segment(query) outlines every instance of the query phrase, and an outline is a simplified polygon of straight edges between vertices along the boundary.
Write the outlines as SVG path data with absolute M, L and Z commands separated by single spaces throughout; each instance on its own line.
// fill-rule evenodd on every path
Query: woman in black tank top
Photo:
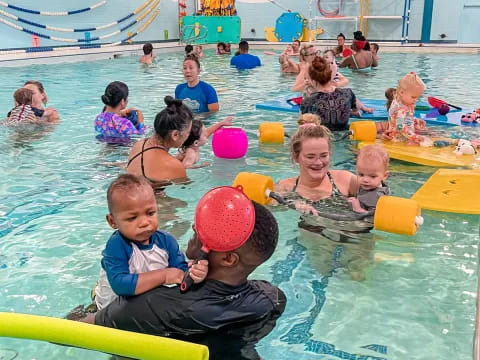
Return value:
M 276 186 L 276 190 L 290 200 L 294 201 L 298 210 L 305 214 L 300 216 L 299 227 L 299 235 L 296 240 L 306 249 L 311 265 L 321 274 L 325 276 L 331 276 L 334 268 L 345 267 L 353 279 L 361 280 L 365 277 L 364 270 L 368 264 L 373 246 L 373 237 L 369 232 L 371 227 L 367 222 L 359 221 L 336 221 L 313 215 L 307 214 L 316 210 L 313 205 L 331 205 L 323 210 L 335 213 L 350 211 L 351 207 L 346 201 L 346 197 L 355 195 L 358 187 L 356 174 L 343 170 L 330 170 L 331 144 L 329 130 L 322 126 L 307 123 L 299 128 L 295 134 L 291 136 L 290 145 L 292 161 L 299 166 L 299 175 L 291 178 L 281 180 Z M 338 205 L 344 202 L 346 207 Z

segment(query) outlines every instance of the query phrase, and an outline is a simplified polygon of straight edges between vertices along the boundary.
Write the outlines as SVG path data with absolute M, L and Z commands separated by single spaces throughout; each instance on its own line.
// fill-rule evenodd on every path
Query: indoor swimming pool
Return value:
M 48 93 L 50 106 L 56 107 L 62 120 L 57 126 L 20 129 L 1 128 L 0 138 L 0 311 L 63 317 L 75 306 L 86 303 L 99 274 L 101 253 L 112 231 L 105 220 L 107 186 L 116 177 L 127 158 L 129 147 L 108 145 L 95 139 L 93 121 L 103 106 L 100 97 L 109 81 L 120 80 L 130 87 L 129 105 L 143 110 L 151 132 L 154 115 L 164 107 L 163 97 L 173 94 L 177 84 L 184 82 L 181 70 L 184 52 L 161 54 L 155 67 L 139 66 L 137 57 L 120 57 L 116 59 L 64 64 L 1 68 L 0 113 L 6 114 L 12 106 L 12 93 L 29 79 L 40 80 Z M 348 359 L 352 360 L 383 359 L 471 359 L 475 326 L 478 265 L 479 216 L 423 211 L 425 223 L 414 237 L 374 232 L 373 237 L 361 243 L 338 243 L 325 238 L 307 236 L 298 230 L 298 213 L 278 207 L 273 209 L 280 226 L 280 242 L 272 258 L 255 271 L 253 278 L 269 280 L 286 292 L 288 304 L 275 329 L 257 345 L 262 359 Z M 263 66 L 249 71 L 239 71 L 230 67 L 230 58 L 218 56 L 208 49 L 202 63 L 201 79 L 213 85 L 218 93 L 221 111 L 205 121 L 210 124 L 228 115 L 234 115 L 234 124 L 245 128 L 249 137 L 249 150 L 245 159 L 229 160 L 215 158 L 209 145 L 202 149 L 201 160 L 210 162 L 210 166 L 188 171 L 192 183 L 168 187 L 167 197 L 159 200 L 161 228 L 175 233 L 183 250 L 191 234 L 191 225 L 196 203 L 205 192 L 214 186 L 230 185 L 239 171 L 257 172 L 270 176 L 276 181 L 299 173 L 289 158 L 288 146 L 258 144 L 257 125 L 267 121 L 282 121 L 288 134 L 296 130 L 296 114 L 256 110 L 255 103 L 288 94 L 295 78 L 280 74 L 278 58 L 253 51 L 262 58 Z M 480 58 L 476 55 L 380 53 L 380 68 L 367 74 L 355 74 L 348 70 L 343 71 L 357 96 L 382 99 L 386 88 L 393 87 L 404 74 L 415 70 L 428 86 L 425 95 L 433 95 L 472 109 L 480 105 L 472 94 L 480 94 L 480 83 L 471 81 L 480 73 Z M 107 354 L 35 341 L 0 338 L 0 359 L 36 360 L 51 359 L 109 359 Z M 388 182 L 394 195 L 409 198 L 436 169 L 392 160 Z M 335 143 L 332 168 L 355 171 L 354 146 L 348 139 Z M 359 266 L 363 281 L 352 275 L 352 262 Z M 466 131 L 459 128 L 447 128 L 452 132 Z

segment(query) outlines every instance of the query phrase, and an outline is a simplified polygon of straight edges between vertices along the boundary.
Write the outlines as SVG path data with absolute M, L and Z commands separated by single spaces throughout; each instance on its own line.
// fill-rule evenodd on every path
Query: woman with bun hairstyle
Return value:
M 128 173 L 143 176 L 152 182 L 153 187 L 159 188 L 160 184 L 164 184 L 176 179 L 182 179 L 186 178 L 186 170 L 181 161 L 168 153 L 171 148 L 178 148 L 185 142 L 189 135 L 191 130 L 193 117 L 192 111 L 180 100 L 168 96 L 164 99 L 166 107 L 156 115 L 154 122 L 154 135 L 148 138 L 138 141 L 133 147 L 130 152 L 127 168 Z
M 356 106 L 356 97 L 350 88 L 337 88 L 332 81 L 332 71 L 329 63 L 322 57 L 316 56 L 313 60 L 308 71 L 309 76 L 306 80 L 306 86 L 313 90 L 310 96 L 304 98 L 300 108 L 301 113 L 308 113 L 317 114 L 322 120 L 322 125 L 333 131 L 338 131 L 347 129 L 350 116 L 352 111 L 357 111 Z
M 373 54 L 370 49 L 370 45 L 364 36 L 363 36 L 361 31 L 357 31 L 354 33 L 354 37 L 352 49 L 356 52 L 343 60 L 339 67 L 348 67 L 352 69 L 357 71 L 366 72 L 370 71 L 373 67 L 377 67 L 378 63 L 377 59 Z
M 97 137 L 107 140 L 114 138 L 127 138 L 131 135 L 144 133 L 144 117 L 140 110 L 132 108 L 127 108 L 129 91 L 128 87 L 125 83 L 118 81 L 114 81 L 107 86 L 104 94 L 101 98 L 105 105 L 101 114 L 98 115 L 95 120 L 95 130 L 97 133 Z

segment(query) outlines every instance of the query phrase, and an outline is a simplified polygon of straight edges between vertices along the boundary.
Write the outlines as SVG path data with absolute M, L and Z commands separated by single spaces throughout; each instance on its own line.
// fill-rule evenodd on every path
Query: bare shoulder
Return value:
M 131 157 L 138 153 L 140 151 L 141 145 L 144 141 L 145 140 L 140 140 L 136 142 L 132 147 L 129 154 L 129 157 Z
M 292 190 L 293 187 L 295 183 L 297 177 L 290 177 L 292 178 L 288 178 L 280 180 L 276 185 L 275 183 L 275 191 L 281 193 L 286 193 Z
M 186 172 L 185 167 L 181 161 L 172 156 L 168 155 L 162 159 L 163 167 L 163 168 L 166 174 L 165 178 L 174 179 L 186 177 Z
M 355 175 L 351 172 L 347 170 L 330 170 L 330 172 L 336 181 L 337 179 L 340 181 L 350 181 Z

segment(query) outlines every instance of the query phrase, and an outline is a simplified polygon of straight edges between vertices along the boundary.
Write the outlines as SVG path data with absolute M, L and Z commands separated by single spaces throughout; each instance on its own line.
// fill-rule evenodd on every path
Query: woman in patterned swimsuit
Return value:
M 299 175 L 279 181 L 275 190 L 287 198 L 294 200 L 297 210 L 303 213 L 299 221 L 300 233 L 297 241 L 307 249 L 307 254 L 312 265 L 324 276 L 332 275 L 332 263 L 346 267 L 353 279 L 360 280 L 364 278 L 363 270 L 368 263 L 373 245 L 373 237 L 367 232 L 371 229 L 362 221 L 335 221 L 316 216 L 315 204 L 331 203 L 331 212 L 336 212 L 343 202 L 346 209 L 350 207 L 346 200 L 347 196 L 356 196 L 358 189 L 358 183 L 356 175 L 346 170 L 329 170 L 332 149 L 330 131 L 323 126 L 308 123 L 299 127 L 296 133 L 291 137 L 290 146 L 292 161 L 299 165 Z

